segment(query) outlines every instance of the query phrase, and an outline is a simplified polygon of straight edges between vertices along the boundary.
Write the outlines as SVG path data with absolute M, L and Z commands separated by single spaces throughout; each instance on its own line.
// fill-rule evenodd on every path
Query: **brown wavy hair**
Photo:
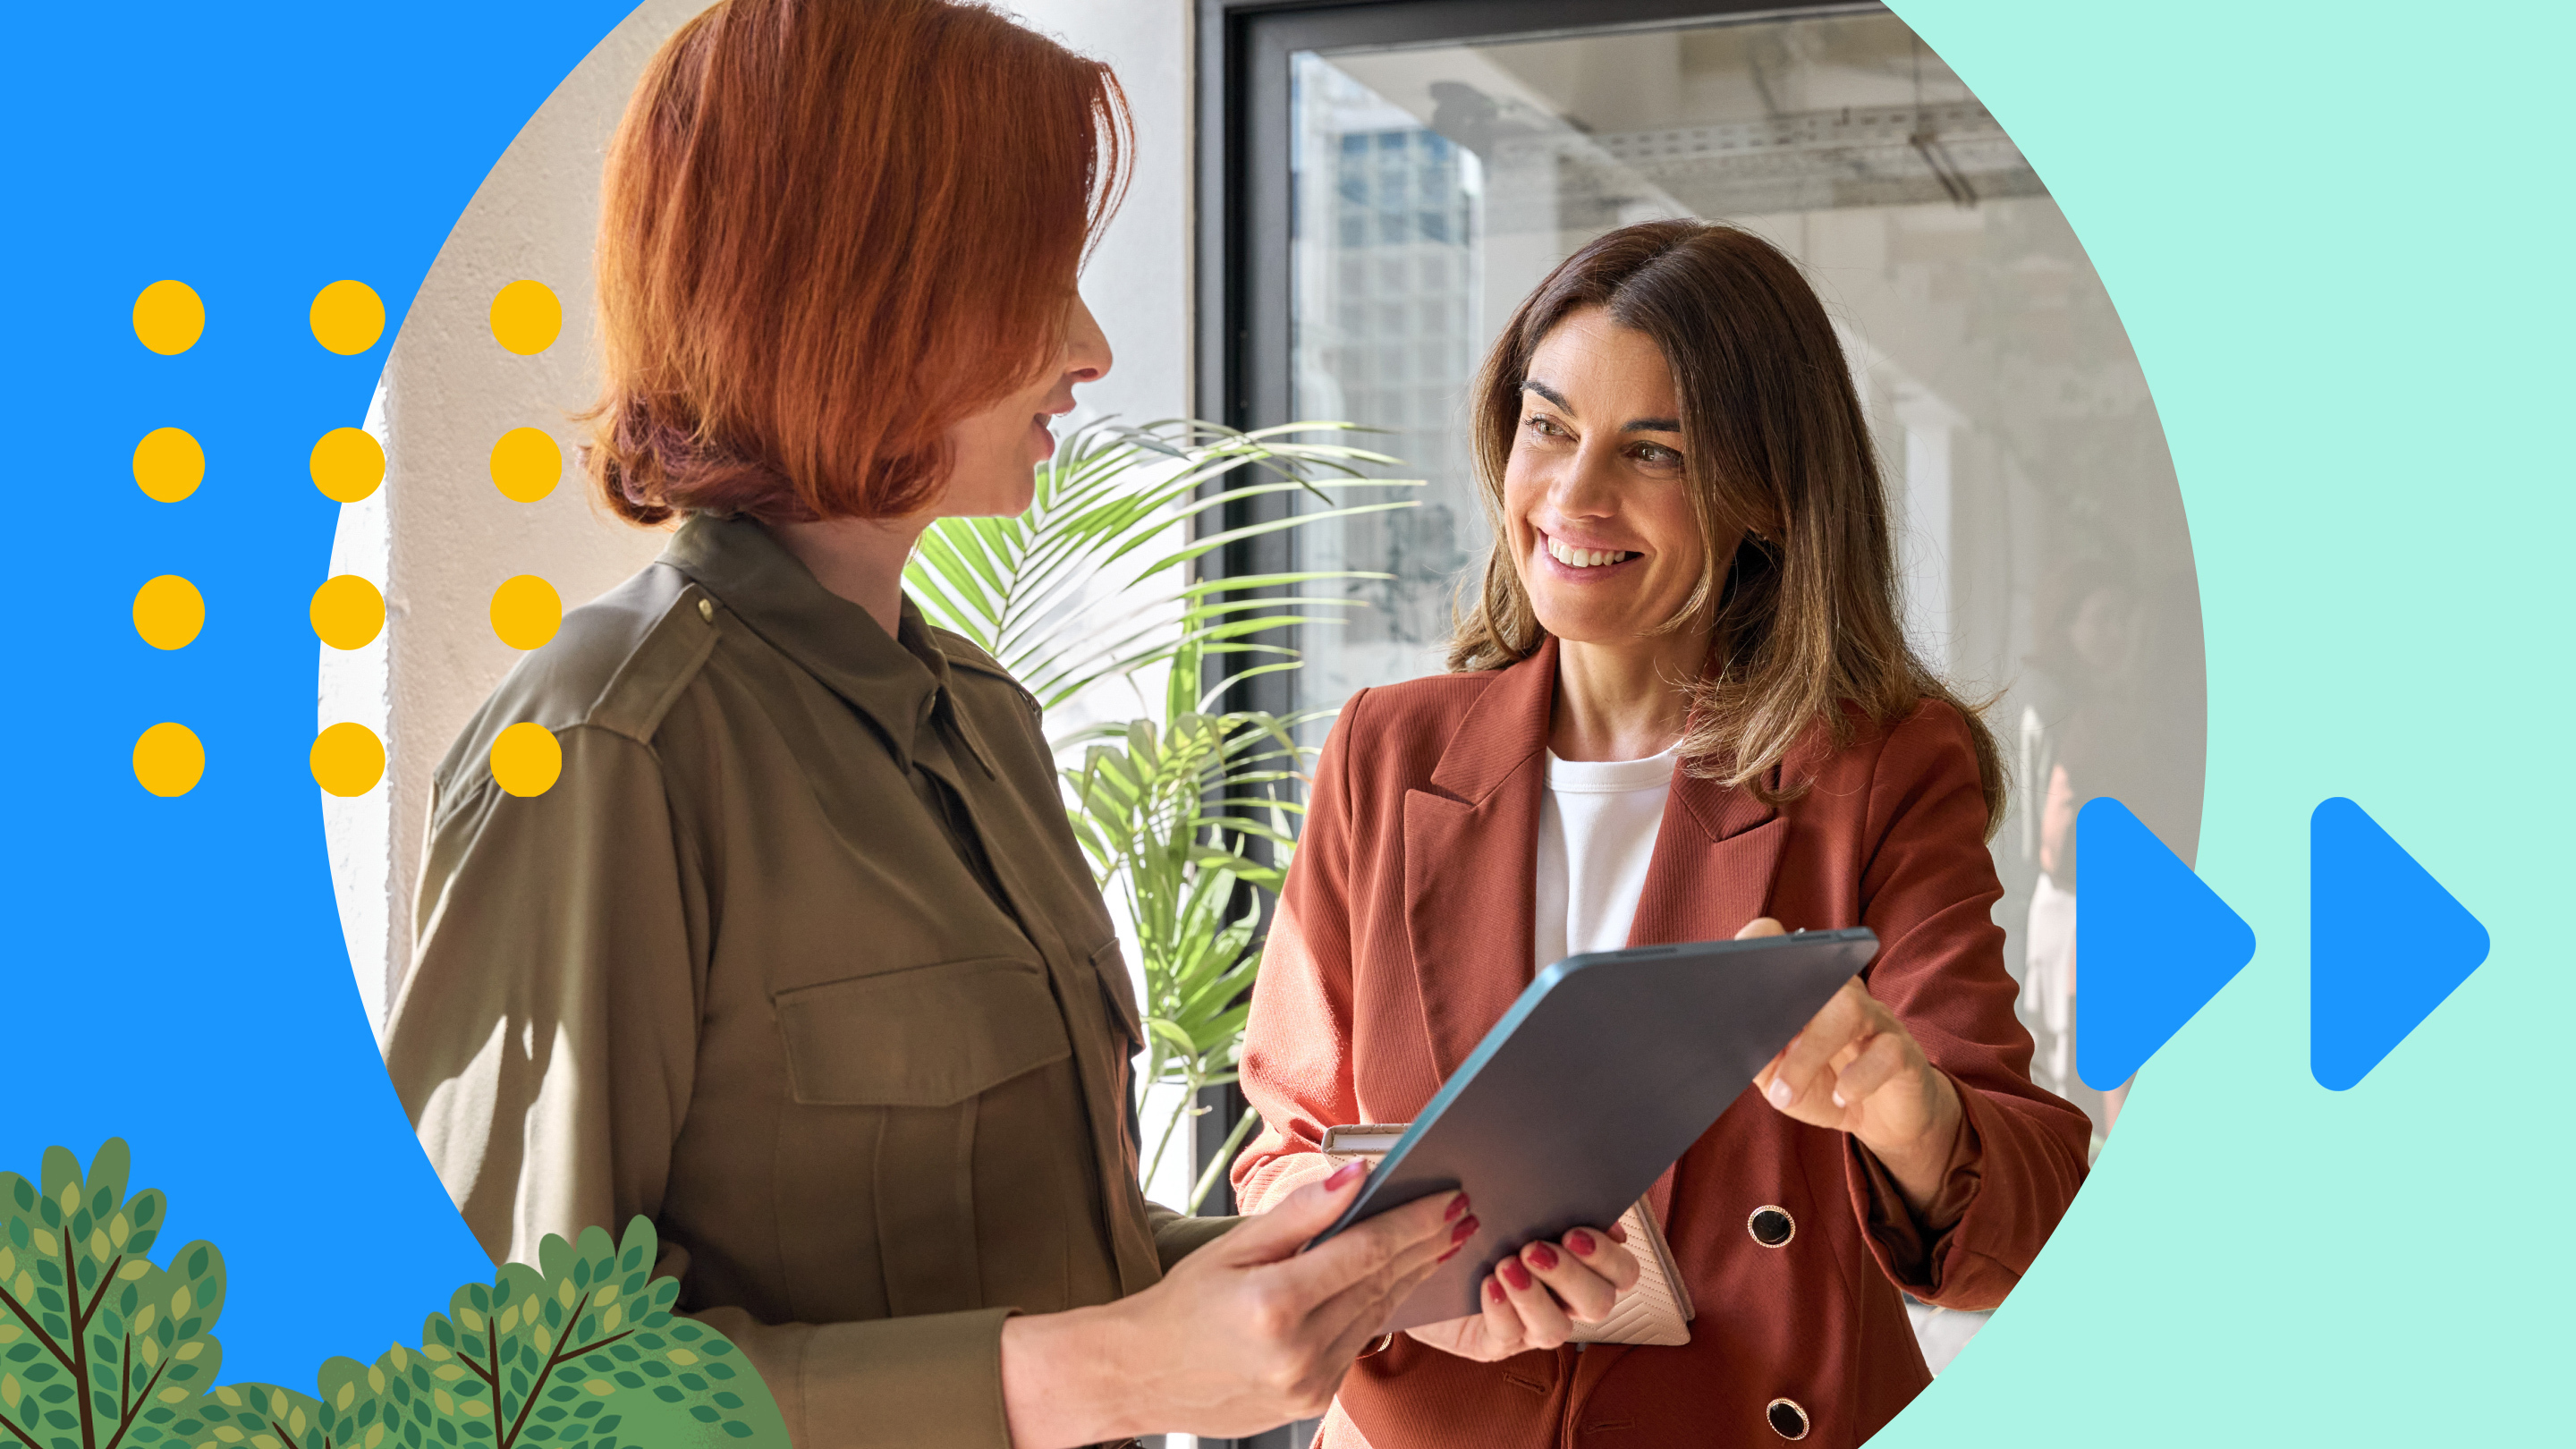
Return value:
M 931 503 L 944 483 L 946 426 L 1027 385 L 1061 336 L 1080 263 L 1124 190 L 1133 126 L 1113 73 L 982 5 L 942 0 L 724 0 L 682 26 L 655 55 L 608 150 L 596 260 L 605 384 L 588 422 L 587 468 L 610 510 L 643 525 L 702 510 L 780 520 L 903 516 Z
M 1892 726 L 1930 699 L 1958 708 L 1973 736 L 1992 832 L 2005 814 L 2005 770 L 1980 705 L 1960 698 L 1913 651 L 1902 628 L 1884 485 L 1849 366 L 1823 306 L 1794 262 L 1759 237 L 1736 227 L 1670 219 L 1613 230 L 1570 256 L 1522 303 L 1487 356 L 1471 396 L 1473 457 L 1480 495 L 1495 537 L 1477 593 L 1463 600 L 1448 656 L 1451 670 L 1498 669 L 1530 657 L 1545 639 L 1508 544 L 1503 491 L 1530 359 L 1543 338 L 1571 312 L 1592 306 L 1653 339 L 1669 366 L 1679 399 L 1692 501 L 1709 559 L 1696 591 L 1664 629 L 1714 619 L 1710 665 L 1694 683 L 1681 748 L 1693 774 L 1748 788 L 1772 802 L 1803 792 L 1801 781 L 1768 782 L 1814 729 L 1839 750 L 1865 725 Z

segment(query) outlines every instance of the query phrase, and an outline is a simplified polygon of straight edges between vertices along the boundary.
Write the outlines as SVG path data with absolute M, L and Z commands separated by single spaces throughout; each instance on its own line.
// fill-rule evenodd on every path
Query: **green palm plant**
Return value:
M 1351 424 L 1303 422 L 1248 433 L 1187 419 L 1130 427 L 1101 419 L 1075 430 L 1039 470 L 1031 507 L 1016 518 L 941 519 L 926 532 L 905 574 L 906 587 L 931 621 L 967 637 L 1008 669 L 1049 709 L 1104 679 L 1132 675 L 1194 647 L 1205 657 L 1259 655 L 1218 685 L 1294 664 L 1294 650 L 1260 636 L 1365 604 L 1345 597 L 1274 591 L 1334 580 L 1386 577 L 1334 571 L 1285 572 L 1202 581 L 1189 566 L 1230 543 L 1323 521 L 1416 506 L 1412 499 L 1335 505 L 1316 484 L 1321 477 L 1343 488 L 1418 489 L 1420 481 L 1362 477 L 1362 467 L 1396 465 L 1391 457 L 1343 445 L 1292 441 L 1297 434 L 1350 429 Z M 1327 506 L 1239 527 L 1194 531 L 1193 526 L 1240 501 L 1301 490 Z
M 1295 846 L 1294 821 L 1303 808 L 1278 787 L 1296 778 L 1308 751 L 1296 742 L 1295 729 L 1309 718 L 1244 711 L 1209 715 L 1205 698 L 1191 698 L 1198 649 L 1186 645 L 1175 657 L 1163 723 L 1138 718 L 1116 739 L 1090 744 L 1079 765 L 1062 770 L 1072 796 L 1070 816 L 1104 891 L 1119 891 L 1136 934 L 1147 983 L 1143 1011 L 1146 1063 L 1138 1075 L 1139 1095 L 1157 1084 L 1179 1086 L 1183 1105 L 1162 1126 L 1144 1174 L 1151 1181 L 1180 1124 L 1205 1110 L 1195 1105 L 1201 1088 L 1234 1082 L 1248 1008 L 1243 999 L 1259 966 L 1260 892 L 1276 892 Z M 1255 1120 L 1247 1109 L 1191 1189 L 1185 1210 L 1196 1211 Z
M 1182 1102 L 1162 1124 L 1144 1174 L 1152 1180 L 1182 1123 L 1200 1116 L 1199 1089 L 1234 1082 L 1247 1010 L 1243 1000 L 1258 969 L 1263 900 L 1284 878 L 1302 809 L 1290 790 L 1309 754 L 1297 732 L 1322 713 L 1213 712 L 1234 683 L 1300 665 L 1296 649 L 1276 635 L 1294 625 L 1336 623 L 1362 600 L 1304 591 L 1312 585 L 1386 576 L 1317 570 L 1202 580 L 1194 565 L 1227 543 L 1332 519 L 1416 506 L 1411 498 L 1342 505 L 1317 486 L 1406 490 L 1421 482 L 1360 476 L 1397 460 L 1344 445 L 1292 442 L 1296 435 L 1350 427 L 1309 421 L 1250 433 L 1179 419 L 1131 429 L 1102 421 L 1075 431 L 1038 475 L 1032 507 L 1015 519 L 941 519 L 926 532 L 905 583 L 927 617 L 982 646 L 1050 708 L 1092 687 L 1169 665 L 1168 681 L 1148 716 L 1076 731 L 1058 741 L 1070 820 L 1103 890 L 1123 905 L 1135 934 L 1144 986 L 1145 1061 L 1135 1080 L 1140 1112 L 1155 1087 L 1179 1087 Z M 1243 527 L 1192 530 L 1227 504 L 1293 489 L 1313 495 L 1323 506 Z M 1248 1110 L 1191 1188 L 1185 1209 L 1196 1211 L 1256 1119 Z

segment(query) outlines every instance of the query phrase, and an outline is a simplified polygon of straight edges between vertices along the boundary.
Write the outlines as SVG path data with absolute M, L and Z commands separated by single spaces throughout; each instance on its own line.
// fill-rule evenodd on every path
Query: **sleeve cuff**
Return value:
M 1924 1298 L 1940 1292 L 1938 1267 L 1944 1242 L 1965 1218 L 1982 1185 L 1983 1141 L 1968 1099 L 1972 1090 L 1953 1081 L 1961 1102 L 1961 1120 L 1935 1196 L 1919 1214 L 1909 1208 L 1891 1172 L 1856 1138 L 1847 1138 L 1850 1175 L 1868 1239 L 1883 1268 L 1899 1286 Z
M 1148 1215 L 1162 1271 L 1168 1274 L 1182 1258 L 1222 1236 L 1243 1220 L 1239 1217 L 1185 1215 L 1148 1203 Z
M 1001 1327 L 1014 1309 L 988 1310 L 812 1326 L 793 1364 L 794 1393 L 778 1393 L 795 1449 L 873 1449 L 936 1444 L 962 1449 L 1013 1449 L 1001 1387 Z

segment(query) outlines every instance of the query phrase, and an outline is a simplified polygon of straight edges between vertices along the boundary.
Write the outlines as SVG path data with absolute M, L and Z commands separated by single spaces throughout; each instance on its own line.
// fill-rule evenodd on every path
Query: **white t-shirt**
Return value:
M 1536 965 L 1540 970 L 1570 954 L 1624 949 L 1647 876 L 1678 758 L 1678 745 L 1646 760 L 1577 763 L 1547 753 L 1547 792 L 1543 800 L 1538 833 L 1535 926 Z

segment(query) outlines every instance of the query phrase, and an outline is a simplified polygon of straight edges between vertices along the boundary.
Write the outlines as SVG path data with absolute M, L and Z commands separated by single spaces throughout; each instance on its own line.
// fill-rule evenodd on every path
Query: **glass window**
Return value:
M 1427 478 L 1419 507 L 1300 532 L 1301 567 L 1369 570 L 1389 577 L 1348 586 L 1372 605 L 1339 627 L 1306 629 L 1299 704 L 1328 707 L 1359 687 L 1441 670 L 1455 589 L 1481 565 L 1489 538 L 1464 439 L 1463 399 L 1485 349 L 1520 298 L 1573 249 L 1610 228 L 1650 218 L 1694 216 L 1752 228 L 1801 261 L 1836 316 L 1898 510 L 1909 627 L 1926 659 L 1989 709 L 2014 771 L 2014 811 L 1992 846 L 2009 895 L 1997 909 L 2039 1052 L 2034 1075 L 2108 1123 L 2115 1107 L 2074 1078 L 2072 1050 L 2073 803 L 2115 794 L 2188 860 L 2197 837 L 2205 718 L 2196 581 L 2177 488 L 2147 388 L 2108 295 L 2039 177 L 1970 90 L 1892 14 L 1847 12 L 1736 22 L 1696 22 L 1527 39 L 1298 50 L 1289 56 L 1290 413 L 1386 429 L 1366 444 L 1406 460 L 1389 475 Z

